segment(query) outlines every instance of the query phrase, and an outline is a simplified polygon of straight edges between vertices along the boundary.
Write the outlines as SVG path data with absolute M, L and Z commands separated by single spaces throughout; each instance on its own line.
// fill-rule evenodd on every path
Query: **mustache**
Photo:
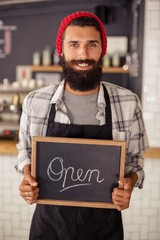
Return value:
M 90 65 L 96 65 L 96 61 L 92 59 L 82 59 L 78 60 L 71 60 L 70 63 L 73 64 L 80 64 L 84 63 Z

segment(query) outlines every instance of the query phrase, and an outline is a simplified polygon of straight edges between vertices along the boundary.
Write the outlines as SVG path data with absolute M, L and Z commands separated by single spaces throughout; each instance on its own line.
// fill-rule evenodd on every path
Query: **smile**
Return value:
M 86 63 L 78 63 L 80 64 L 76 64 L 80 67 L 88 67 L 90 65 Z
M 81 70 L 88 70 L 92 68 L 93 66 L 92 65 L 88 63 L 83 62 L 81 63 L 77 63 L 75 64 L 75 68 Z

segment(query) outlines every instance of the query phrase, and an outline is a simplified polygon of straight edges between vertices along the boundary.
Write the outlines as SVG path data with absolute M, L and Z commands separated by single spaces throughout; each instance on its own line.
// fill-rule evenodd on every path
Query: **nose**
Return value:
M 86 46 L 80 46 L 78 50 L 78 58 L 81 59 L 87 59 L 88 57 L 88 51 Z

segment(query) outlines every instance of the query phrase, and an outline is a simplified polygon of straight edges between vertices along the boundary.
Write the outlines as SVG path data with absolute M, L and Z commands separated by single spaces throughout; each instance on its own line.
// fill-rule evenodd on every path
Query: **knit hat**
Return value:
M 107 38 L 105 29 L 102 22 L 101 21 L 97 16 L 92 13 L 88 12 L 80 11 L 73 13 L 65 17 L 62 21 L 59 28 L 56 40 L 56 48 L 59 55 L 63 54 L 62 53 L 62 40 L 63 34 L 68 25 L 73 19 L 85 16 L 92 18 L 94 18 L 99 23 L 100 31 L 101 29 L 102 39 L 102 52 L 101 56 L 103 57 L 105 55 L 107 46 Z

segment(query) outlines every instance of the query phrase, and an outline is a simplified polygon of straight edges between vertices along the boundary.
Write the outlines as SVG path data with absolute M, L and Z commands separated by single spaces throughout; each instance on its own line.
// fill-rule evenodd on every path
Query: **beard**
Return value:
M 99 86 L 102 76 L 102 59 L 101 57 L 98 61 L 92 60 L 76 60 L 66 61 L 64 56 L 62 56 L 61 59 L 61 65 L 63 70 L 63 74 L 65 79 L 65 83 L 68 83 L 71 89 L 74 90 L 83 91 L 87 91 L 95 89 L 98 85 Z M 88 70 L 75 70 L 73 66 L 80 63 L 85 63 L 90 65 L 88 66 L 92 66 L 92 68 Z

